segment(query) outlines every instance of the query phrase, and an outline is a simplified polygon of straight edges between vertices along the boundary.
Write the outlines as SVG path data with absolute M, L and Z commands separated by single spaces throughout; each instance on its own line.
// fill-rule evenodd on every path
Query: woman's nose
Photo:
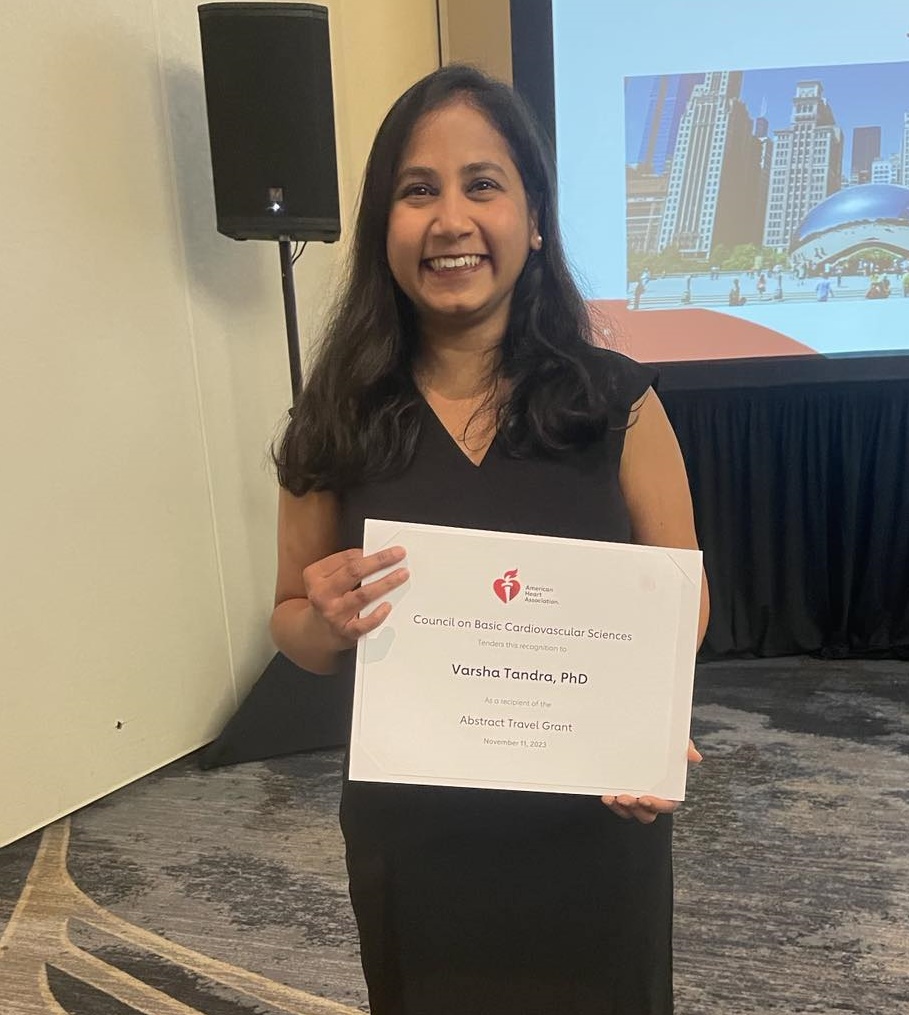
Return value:
M 441 197 L 436 207 L 437 213 L 433 225 L 433 234 L 447 238 L 459 238 L 470 234 L 474 228 L 472 218 L 470 214 L 470 203 L 462 194 L 456 193 Z

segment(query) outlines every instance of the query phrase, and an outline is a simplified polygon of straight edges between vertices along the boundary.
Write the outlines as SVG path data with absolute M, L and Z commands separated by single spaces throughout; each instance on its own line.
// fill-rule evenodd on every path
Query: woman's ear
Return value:
M 530 211 L 530 246 L 532 250 L 539 251 L 542 247 L 543 243 L 543 239 L 539 229 L 536 212 Z

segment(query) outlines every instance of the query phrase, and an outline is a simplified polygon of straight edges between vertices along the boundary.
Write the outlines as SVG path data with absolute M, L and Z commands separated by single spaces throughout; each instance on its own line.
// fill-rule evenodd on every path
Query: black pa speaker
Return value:
M 218 231 L 235 239 L 336 241 L 340 235 L 340 226 L 328 18 L 327 8 L 305 3 L 220 3 L 207 3 L 198 7 Z

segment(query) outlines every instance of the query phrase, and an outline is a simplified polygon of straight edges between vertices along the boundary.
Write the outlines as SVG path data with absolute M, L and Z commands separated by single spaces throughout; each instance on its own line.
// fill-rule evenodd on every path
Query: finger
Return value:
M 361 586 L 344 594 L 339 600 L 339 611 L 347 619 L 353 618 L 366 607 L 383 597 L 406 582 L 410 576 L 409 570 L 405 568 L 398 568 L 390 574 Z
M 678 806 L 677 802 L 651 797 L 636 798 L 629 795 L 624 795 L 617 798 L 617 802 L 633 817 L 641 823 L 650 824 L 661 814 L 668 814 L 674 812 Z
M 637 802 L 641 807 L 654 814 L 670 814 L 679 808 L 679 802 L 661 798 L 649 797 L 641 797 Z
M 326 623 L 343 637 L 347 637 L 345 627 L 357 619 L 364 609 L 406 582 L 411 575 L 407 568 L 400 568 L 383 578 L 339 595 L 332 595 L 326 582 L 309 590 L 309 602 Z
M 687 757 L 688 761 L 696 764 L 702 761 L 703 757 L 694 744 L 693 740 L 689 740 L 688 746 Z
M 352 559 L 362 559 L 363 553 L 361 548 L 352 548 L 340 551 L 314 562 L 305 569 L 305 571 L 320 579 L 326 578 L 335 573 Z
M 325 577 L 325 584 L 339 595 L 356 588 L 367 579 L 381 570 L 398 562 L 404 557 L 403 551 L 399 554 L 393 553 L 391 548 L 365 557 L 361 550 L 350 551 L 348 556 L 339 562 L 337 568 Z
M 341 602 L 348 593 L 363 588 L 362 581 L 399 557 L 397 553 L 390 551 L 363 557 L 358 550 L 350 550 L 310 565 L 303 572 L 303 586 L 308 600 L 325 616 L 336 616 L 340 613 L 345 621 L 365 606 L 406 582 L 410 575 L 406 569 L 399 568 L 390 574 L 385 574 L 378 581 L 388 580 L 385 584 L 358 599 Z M 335 570 L 327 572 L 328 562 L 333 559 Z M 366 586 L 374 584 L 367 581 Z
M 621 805 L 628 813 L 631 817 L 642 823 L 651 823 L 656 817 L 656 813 L 650 810 L 646 805 L 642 805 L 639 799 L 628 795 L 622 795 L 617 798 L 617 803 Z
M 614 796 L 605 795 L 600 799 L 611 811 L 624 820 L 632 820 L 632 813 L 625 807 L 618 802 Z
M 383 611 L 378 615 L 375 610 L 365 614 L 366 608 L 407 581 L 410 575 L 408 569 L 399 569 L 384 578 L 347 593 L 336 599 L 328 599 L 317 593 L 311 594 L 310 601 L 327 625 L 343 639 L 353 641 L 379 626 L 387 616 L 392 607 L 390 602 L 379 603 Z
M 342 633 L 344 637 L 354 642 L 379 627 L 387 618 L 392 608 L 390 603 L 384 602 L 364 616 L 351 618 L 342 628 Z
M 384 548 L 372 554 L 364 555 L 362 559 L 363 563 L 368 569 L 368 574 L 372 574 L 398 563 L 406 557 L 406 551 L 404 547 L 400 546 L 393 546 Z
M 401 561 L 406 554 L 402 547 L 390 547 L 364 557 L 361 549 L 356 548 L 341 552 L 316 563 L 304 572 L 304 580 L 319 588 L 322 594 L 328 598 L 336 598 L 358 587 L 363 581 L 379 571 Z

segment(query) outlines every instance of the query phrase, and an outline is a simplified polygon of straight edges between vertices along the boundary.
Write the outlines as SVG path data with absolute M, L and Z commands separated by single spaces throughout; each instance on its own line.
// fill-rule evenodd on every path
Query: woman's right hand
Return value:
M 329 639 L 336 650 L 342 651 L 353 647 L 359 638 L 381 625 L 391 611 L 391 604 L 383 601 L 368 613 L 359 615 L 369 606 L 403 584 L 409 577 L 409 570 L 399 567 L 377 580 L 363 585 L 364 580 L 404 559 L 406 552 L 403 547 L 394 546 L 366 556 L 360 548 L 342 551 L 316 561 L 302 571 L 305 595 L 313 612 L 326 629 Z

